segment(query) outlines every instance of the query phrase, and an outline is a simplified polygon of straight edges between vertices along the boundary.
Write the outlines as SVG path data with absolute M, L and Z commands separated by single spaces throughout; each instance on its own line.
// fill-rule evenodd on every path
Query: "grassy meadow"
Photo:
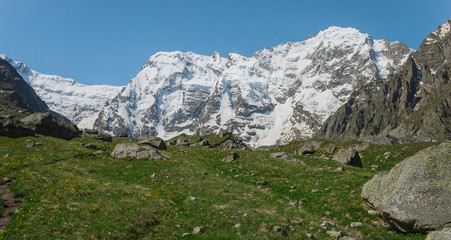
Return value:
M 249 151 L 235 150 L 241 157 L 230 164 L 221 161 L 230 151 L 197 147 L 168 146 L 168 150 L 163 152 L 171 159 L 156 161 L 112 158 L 110 154 L 116 144 L 122 142 L 133 142 L 137 139 L 117 138 L 111 143 L 80 137 L 69 141 L 42 136 L 34 137 L 14 138 L 0 137 L 0 176 L 11 175 L 15 179 L 10 188 L 18 203 L 18 210 L 10 213 L 11 221 L 0 234 L 0 239 L 311 239 L 331 239 L 326 230 L 320 226 L 325 220 L 334 224 L 331 228 L 356 239 L 425 239 L 425 235 L 397 233 L 386 227 L 380 217 L 367 213 L 370 209 L 360 196 L 362 186 L 378 172 L 389 170 L 398 162 L 422 149 L 439 143 L 423 143 L 388 146 L 371 145 L 361 153 L 363 168 L 344 166 L 345 171 L 335 171 L 342 164 L 323 158 L 326 154 L 321 150 L 311 156 L 299 156 L 293 154 L 302 142 L 293 142 L 284 146 L 278 146 L 269 151 Z M 285 151 L 305 162 L 306 166 L 298 163 L 270 157 L 271 152 Z M 92 143 L 105 152 L 93 155 L 94 150 L 83 147 L 80 143 Z M 333 142 L 340 148 L 360 142 Z M 361 222 L 364 226 L 353 228 L 349 227 L 352 222 Z M 212 142 L 219 141 L 218 136 L 204 136 Z M 27 143 L 43 143 L 31 148 L 26 148 Z M 192 234 L 194 227 L 201 227 L 201 233 Z M 274 231 L 274 226 L 280 226 L 286 233 Z M 392 157 L 385 159 L 383 155 L 389 151 Z M 372 165 L 379 165 L 378 169 L 372 171 Z M 194 143 L 198 137 L 190 137 Z

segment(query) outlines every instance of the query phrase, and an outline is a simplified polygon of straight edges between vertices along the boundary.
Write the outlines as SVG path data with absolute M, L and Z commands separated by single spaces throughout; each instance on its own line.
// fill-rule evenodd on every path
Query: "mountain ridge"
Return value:
M 449 83 L 449 77 L 451 73 L 451 33 L 450 29 L 451 20 L 449 20 L 440 26 L 425 39 L 420 47 L 408 60 L 400 73 L 393 75 L 377 84 L 370 85 L 354 93 L 348 102 L 326 121 L 315 137 L 321 138 L 342 139 L 357 138 L 364 139 L 376 136 L 384 138 L 388 137 L 402 141 L 411 141 L 436 139 L 443 140 L 451 137 L 451 106 L 451 87 Z

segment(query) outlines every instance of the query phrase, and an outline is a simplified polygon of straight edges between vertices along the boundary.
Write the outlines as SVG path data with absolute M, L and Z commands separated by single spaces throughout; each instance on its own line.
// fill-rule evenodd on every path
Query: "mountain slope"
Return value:
M 451 75 L 451 20 L 449 20 L 426 38 L 418 50 L 405 64 L 401 72 L 386 79 L 374 82 L 366 87 L 352 94 L 349 101 L 327 120 L 316 136 L 322 138 L 344 139 L 349 138 L 364 138 L 375 135 L 388 135 L 406 140 L 416 138 L 449 139 L 451 135 L 451 85 L 449 79 Z
M 48 107 L 36 94 L 33 89 L 28 85 L 11 65 L 6 61 L 0 58 L 0 101 L 3 106 L 16 107 L 26 110 L 30 112 L 50 112 Z
M 182 132 L 192 134 L 204 134 L 217 132 L 223 129 L 228 129 L 239 135 L 251 145 L 257 146 L 284 143 L 294 139 L 308 138 L 320 127 L 322 123 L 346 101 L 352 91 L 378 78 L 382 78 L 397 71 L 413 51 L 400 42 L 391 43 L 385 40 L 374 40 L 368 35 L 351 28 L 332 27 L 302 42 L 288 43 L 259 51 L 249 58 L 234 54 L 224 58 L 217 53 L 207 56 L 180 52 L 158 53 L 151 57 L 138 74 L 115 98 L 104 107 L 95 123 L 97 128 L 116 135 L 126 133 L 136 136 L 145 133 L 170 138 Z
M 0 58 L 5 60 L 13 66 L 22 77 L 30 84 L 41 99 L 46 102 L 51 110 L 62 115 L 70 120 L 81 128 L 92 128 L 94 121 L 97 117 L 98 113 L 107 101 L 115 96 L 119 92 L 122 87 L 103 85 L 86 85 L 75 82 L 73 79 L 60 77 L 55 75 L 48 75 L 37 72 L 20 62 L 16 62 L 4 55 L 0 55 Z

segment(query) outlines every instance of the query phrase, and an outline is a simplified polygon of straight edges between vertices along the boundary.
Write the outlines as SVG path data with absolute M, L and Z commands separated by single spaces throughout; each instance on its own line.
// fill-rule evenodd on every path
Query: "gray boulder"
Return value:
M 177 141 L 176 144 L 178 146 L 188 147 L 189 146 L 189 142 L 188 138 L 187 138 L 184 136 L 180 136 Z
M 19 120 L 25 125 L 31 129 L 37 134 L 40 134 L 53 137 L 60 138 L 68 140 L 79 136 L 81 132 L 79 130 L 76 125 L 67 120 L 62 118 L 58 118 L 54 116 L 49 113 L 34 113 Z
M 331 154 L 337 149 L 335 145 L 331 143 L 327 144 L 324 148 L 324 152 L 328 154 Z
M 316 152 L 321 146 L 322 143 L 317 141 L 306 141 L 298 150 L 297 149 L 295 153 L 299 155 L 312 154 Z
M 332 159 L 332 160 L 340 162 L 343 164 L 344 164 L 357 167 L 362 167 L 362 163 L 359 155 L 357 151 L 353 149 L 342 149 L 337 153 L 336 153 Z
M 239 155 L 235 152 L 231 152 L 221 161 L 226 162 L 228 162 L 229 163 L 234 161 L 239 158 Z
M 430 232 L 427 236 L 426 240 L 442 240 L 451 239 L 451 228 L 445 228 L 439 231 L 436 231 Z
M 34 131 L 29 127 L 23 123 L 19 121 L 11 120 L 0 119 L 0 136 L 5 136 L 14 138 L 28 136 L 34 136 Z
M 112 136 L 111 136 L 108 134 L 100 132 L 96 130 L 90 129 L 84 129 L 83 132 L 83 136 L 86 136 L 84 137 L 100 140 L 106 142 L 112 142 Z
M 306 165 L 305 162 L 302 161 L 296 158 L 289 155 L 288 153 L 284 152 L 274 152 L 276 153 L 272 153 L 270 156 L 274 158 L 278 158 L 290 161 L 299 163 L 303 165 Z
M 142 146 L 135 143 L 119 143 L 121 144 L 117 144 L 115 148 L 111 154 L 111 156 L 118 158 L 124 158 L 129 157 L 137 159 L 161 160 L 165 158 L 164 154 L 163 156 L 160 151 L 150 146 L 146 145 Z
M 147 145 L 155 148 L 161 150 L 167 150 L 167 148 L 165 142 L 160 138 L 155 136 L 151 136 L 144 134 L 142 134 L 140 139 L 137 143 L 141 145 Z
M 451 190 L 450 186 L 451 178 L 451 143 L 446 142 L 439 145 L 425 149 L 399 163 L 388 172 L 381 172 L 375 175 L 372 179 L 363 186 L 361 197 L 367 201 L 392 228 L 402 232 L 425 232 L 451 226 Z

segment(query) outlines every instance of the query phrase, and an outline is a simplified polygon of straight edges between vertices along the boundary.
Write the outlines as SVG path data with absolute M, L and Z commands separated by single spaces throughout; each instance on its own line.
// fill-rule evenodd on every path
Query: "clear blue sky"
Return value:
M 291 41 L 293 42 L 305 40 L 310 33 L 314 35 L 330 26 L 353 27 L 378 39 L 385 38 L 391 41 L 401 41 L 416 50 L 426 36 L 451 17 L 451 0 L 329 0 L 325 1 L 315 0 L 160 0 L 70 0 L 0 0 L 0 9 L 2 18 L 0 30 L 0 52 L 16 60 L 22 61 L 32 68 L 42 73 L 59 75 L 72 78 L 81 83 L 94 84 L 124 85 L 137 74 L 150 56 L 160 51 L 190 51 L 200 54 L 208 55 L 217 50 L 223 57 L 232 52 L 247 56 L 258 50 Z

